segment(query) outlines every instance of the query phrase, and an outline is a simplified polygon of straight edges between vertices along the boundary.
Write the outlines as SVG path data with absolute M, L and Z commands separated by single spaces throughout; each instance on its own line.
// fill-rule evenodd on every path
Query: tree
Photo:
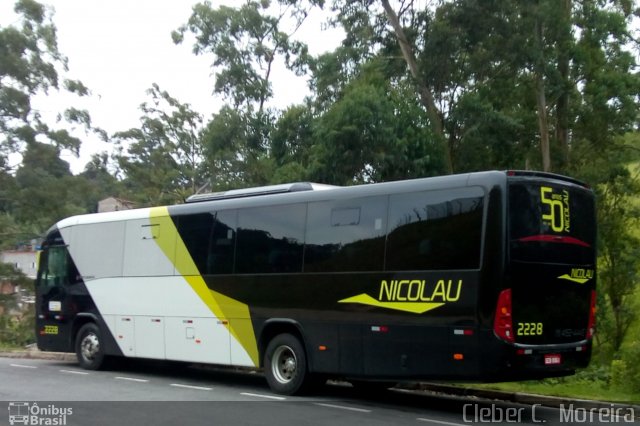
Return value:
M 72 215 L 83 213 L 84 209 L 73 199 L 75 195 L 75 188 L 78 181 L 71 173 L 68 163 L 59 158 L 59 148 L 43 143 L 31 143 L 24 154 L 22 163 L 16 172 L 17 191 L 14 198 L 13 213 L 24 223 L 30 223 L 36 226 L 42 233 L 57 221 Z
M 273 183 L 279 183 L 299 181 L 307 179 L 311 150 L 314 143 L 313 139 L 315 120 L 312 111 L 312 105 L 308 104 L 292 106 L 284 110 L 274 125 L 274 129 L 271 133 L 271 155 L 275 163 L 276 170 L 272 179 Z
M 268 184 L 273 174 L 274 164 L 266 148 L 261 143 L 264 137 L 263 133 L 271 130 L 269 122 L 265 122 L 256 117 L 245 115 L 226 104 L 211 120 L 202 134 L 202 140 L 206 161 L 205 165 L 210 181 L 210 189 L 219 190 L 264 185 Z
M 435 99 L 431 89 L 426 83 L 419 72 L 419 68 L 413 47 L 406 35 L 403 27 L 398 16 L 395 11 L 391 6 L 388 0 L 381 0 L 382 5 L 395 34 L 399 45 L 412 77 L 416 85 L 421 102 L 426 109 L 428 117 L 433 129 L 433 135 L 444 142 L 444 125 L 441 118 L 442 114 L 435 102 Z M 453 165 L 451 157 L 450 150 L 446 149 L 445 161 L 446 167 L 449 173 L 453 173 Z
M 636 70 L 637 66 L 634 54 L 626 47 L 634 41 L 629 31 L 630 12 L 626 1 L 610 1 L 605 8 L 594 0 L 588 0 L 581 3 L 582 7 L 575 10 L 574 23 L 580 30 L 581 37 L 576 42 L 575 64 L 571 72 L 578 93 L 570 107 L 576 114 L 569 119 L 575 122 L 571 129 L 574 143 L 591 143 L 597 155 L 603 154 L 611 147 L 617 147 L 616 141 L 626 133 L 635 130 L 637 125 L 638 95 L 640 91 L 640 76 Z
M 368 50 L 353 49 L 349 52 L 361 52 L 360 64 L 374 56 L 387 59 L 391 69 L 400 57 L 404 63 L 404 73 L 389 73 L 389 79 L 412 82 L 432 129 L 433 137 L 437 137 L 446 149 L 445 158 L 451 169 L 457 171 L 496 166 L 490 161 L 479 162 L 482 148 L 496 152 L 492 156 L 524 167 L 563 171 L 568 169 L 572 142 L 578 137 L 597 138 L 604 144 L 611 143 L 611 137 L 628 131 L 637 107 L 638 77 L 633 71 L 635 63 L 628 47 L 631 43 L 628 27 L 631 9 L 626 1 L 597 2 L 590 0 L 579 3 L 563 0 L 558 8 L 558 1 L 515 2 L 511 0 L 441 2 L 421 11 L 417 2 L 399 2 L 367 0 L 352 2 L 334 0 L 333 5 L 338 14 L 337 21 L 347 34 L 343 48 L 362 45 L 352 41 L 359 36 L 367 36 Z M 508 157 L 499 153 L 507 146 L 501 141 L 494 144 L 490 133 L 483 135 L 485 142 L 479 145 L 477 136 L 482 128 L 495 128 L 499 122 L 511 128 L 501 133 L 515 138 Z M 475 109 L 491 117 L 492 126 L 486 126 L 472 113 Z M 533 147 L 540 153 L 535 157 L 531 156 Z M 591 130 L 583 133 L 583 126 Z
M 18 0 L 15 6 L 15 11 L 18 16 L 18 24 L 0 28 L 0 134 L 0 165 L 6 170 L 8 166 L 5 158 L 11 153 L 24 151 L 25 147 L 38 142 L 46 142 L 54 145 L 60 149 L 68 149 L 77 155 L 81 141 L 72 135 L 65 129 L 53 129 L 46 123 L 39 111 L 33 110 L 31 106 L 31 98 L 38 94 L 48 94 L 50 90 L 63 90 L 83 96 L 89 94 L 88 90 L 81 82 L 67 79 L 61 80 L 60 71 L 67 71 L 67 60 L 58 50 L 55 27 L 51 20 L 51 10 L 33 0 Z M 68 121 L 90 125 L 88 112 L 71 108 L 64 112 L 64 118 Z
M 638 317 L 634 309 L 634 298 L 640 284 L 640 236 L 637 232 L 640 221 L 640 206 L 636 197 L 640 190 L 640 177 L 627 162 L 632 159 L 635 146 L 624 143 L 631 138 L 617 140 L 602 151 L 589 146 L 584 142 L 573 148 L 573 167 L 571 174 L 590 183 L 596 192 L 599 240 L 598 249 L 598 290 L 599 294 L 598 311 L 598 331 L 597 338 L 601 348 L 607 348 L 608 356 L 618 354 L 632 324 Z M 592 154 L 598 152 L 597 157 Z
M 637 289 L 640 281 L 640 239 L 632 233 L 632 229 L 637 229 L 639 223 L 640 209 L 634 206 L 629 194 L 640 193 L 640 186 L 637 179 L 633 179 L 626 170 L 619 170 L 619 174 L 610 176 L 609 181 L 599 185 L 599 208 L 601 244 L 600 255 L 600 285 L 604 292 L 613 319 L 610 330 L 605 330 L 605 335 L 609 338 L 614 353 L 619 351 L 624 341 L 630 326 L 637 317 L 636 313 L 632 310 L 634 293 Z
M 248 111 L 250 106 L 257 106 L 257 115 L 263 114 L 266 102 L 273 96 L 271 82 L 273 66 L 278 57 L 282 58 L 287 68 L 300 73 L 304 71 L 307 58 L 307 48 L 305 44 L 292 39 L 292 35 L 299 29 L 307 15 L 306 9 L 310 6 L 298 1 L 280 1 L 280 7 L 275 16 L 271 14 L 271 1 L 248 1 L 238 8 L 223 6 L 214 9 L 209 1 L 195 5 L 189 21 L 172 34 L 174 42 L 179 43 L 183 42 L 185 33 L 190 32 L 197 38 L 192 50 L 197 55 L 208 53 L 213 55 L 213 65 L 216 79 L 214 93 L 222 94 L 235 107 Z M 288 34 L 283 28 L 286 18 L 293 18 L 293 30 Z M 317 0 L 310 3 L 317 4 Z
M 209 1 L 195 5 L 189 21 L 172 34 L 175 43 L 183 43 L 186 33 L 195 35 L 194 54 L 210 54 L 213 58 L 212 66 L 215 76 L 214 93 L 221 95 L 230 106 L 215 116 L 208 127 L 206 139 L 208 163 L 212 174 L 212 186 L 218 188 L 236 184 L 243 185 L 256 184 L 270 180 L 273 170 L 272 162 L 268 161 L 271 142 L 270 133 L 276 112 L 268 108 L 268 102 L 273 96 L 272 88 L 273 68 L 279 60 L 286 68 L 300 75 L 307 69 L 309 58 L 306 45 L 292 38 L 304 22 L 310 7 L 323 4 L 321 0 L 298 1 L 281 0 L 275 4 L 267 0 L 259 1 L 248 0 L 236 9 L 224 5 L 214 9 Z M 219 135 L 233 133 L 228 141 L 221 140 Z M 222 124 L 223 117 L 227 117 L 232 121 Z M 248 179 L 241 184 L 237 179 Z
M 419 105 L 410 95 L 411 89 L 403 85 L 393 85 L 387 79 L 384 66 L 376 59 L 361 68 L 360 75 L 347 85 L 336 102 L 312 123 L 314 144 L 311 148 L 309 173 L 312 179 L 335 184 L 348 184 L 392 180 L 437 174 L 444 170 L 440 153 Z
M 161 90 L 157 84 L 153 84 L 147 92 L 151 99 L 140 106 L 142 113 L 140 128 L 134 128 L 114 134 L 114 138 L 120 146 L 120 152 L 117 156 L 118 165 L 125 175 L 125 185 L 131 193 L 131 198 L 144 204 L 163 204 L 183 201 L 189 195 L 194 194 L 204 181 L 201 172 L 201 165 L 203 160 L 200 133 L 202 129 L 202 118 L 200 114 L 192 110 L 190 105 L 181 103 L 166 92 Z

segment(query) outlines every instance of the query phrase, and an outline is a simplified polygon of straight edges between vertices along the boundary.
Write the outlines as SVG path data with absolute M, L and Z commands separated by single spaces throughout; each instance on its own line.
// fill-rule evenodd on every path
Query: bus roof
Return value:
M 189 199 L 187 203 L 167 206 L 178 214 L 186 214 L 206 212 L 214 208 L 222 210 L 226 209 L 288 204 L 292 203 L 322 201 L 330 199 L 345 199 L 407 192 L 437 190 L 446 190 L 470 186 L 478 186 L 489 187 L 506 182 L 507 173 L 503 171 L 487 171 L 462 174 L 441 176 L 350 186 L 336 186 L 313 183 L 297 183 L 231 190 L 221 193 L 205 194 Z M 58 222 L 51 230 L 77 225 L 149 218 L 152 208 L 140 208 L 113 212 L 94 213 L 69 217 Z

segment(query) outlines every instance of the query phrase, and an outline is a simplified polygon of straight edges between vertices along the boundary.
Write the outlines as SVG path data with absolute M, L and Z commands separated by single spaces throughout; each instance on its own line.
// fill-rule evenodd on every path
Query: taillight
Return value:
M 596 312 L 597 294 L 595 290 L 591 290 L 591 298 L 589 312 L 589 316 L 586 339 L 592 339 L 595 333 L 596 319 Z
M 494 326 L 494 333 L 500 338 L 510 343 L 515 343 L 512 320 L 512 302 L 511 289 L 504 289 L 499 295 L 495 313 Z

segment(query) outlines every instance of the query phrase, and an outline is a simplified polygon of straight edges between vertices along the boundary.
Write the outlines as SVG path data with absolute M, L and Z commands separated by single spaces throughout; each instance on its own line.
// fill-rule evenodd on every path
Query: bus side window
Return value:
M 209 212 L 179 216 L 177 226 L 181 237 L 200 275 L 219 274 L 229 274 L 233 272 L 236 228 L 236 210 L 224 211 Z
M 214 214 L 214 221 L 209 238 L 209 243 L 207 261 L 207 274 L 233 274 L 236 237 L 237 215 L 237 210 L 230 211 L 219 211 Z
M 383 269 L 384 263 L 384 245 L 387 216 L 388 196 L 378 196 L 353 199 L 316 202 L 310 203 L 306 233 L 305 259 L 304 272 L 374 271 L 379 271 Z
M 386 251 L 386 270 L 413 270 L 474 269 L 479 268 L 483 215 L 483 191 L 478 188 L 465 188 L 460 190 L 446 191 L 428 191 L 416 193 L 394 194 L 390 198 L 389 228 Z
M 302 261 L 303 257 L 305 224 L 307 211 L 307 203 L 274 206 L 242 209 L 238 210 L 238 230 L 236 256 L 236 273 L 293 273 L 302 271 Z

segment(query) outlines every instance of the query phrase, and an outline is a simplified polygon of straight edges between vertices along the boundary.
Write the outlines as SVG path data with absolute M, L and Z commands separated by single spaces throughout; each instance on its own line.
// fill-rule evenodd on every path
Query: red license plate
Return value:
M 560 365 L 561 363 L 561 355 L 559 354 L 545 354 L 544 359 L 544 364 L 547 365 Z

